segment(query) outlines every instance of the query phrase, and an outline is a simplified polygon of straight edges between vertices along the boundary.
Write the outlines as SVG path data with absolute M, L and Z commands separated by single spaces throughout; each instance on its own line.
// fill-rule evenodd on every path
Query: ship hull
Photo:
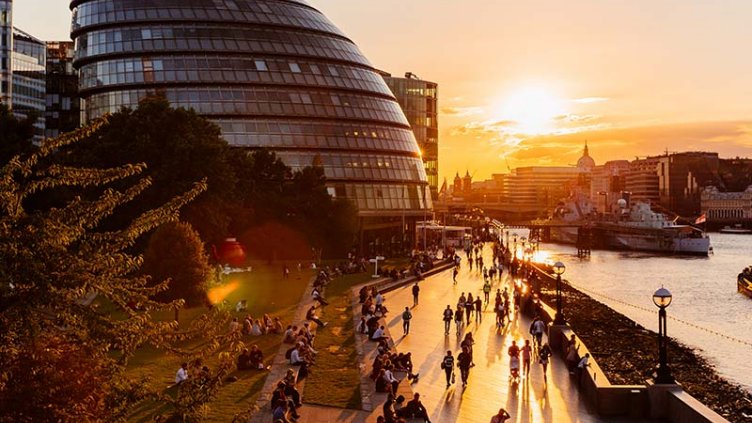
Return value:
M 672 234 L 658 233 L 651 231 L 640 232 L 635 230 L 621 231 L 617 228 L 595 228 L 596 237 L 593 241 L 592 247 L 615 250 L 638 251 L 685 255 L 694 255 L 707 256 L 710 249 L 710 240 L 706 237 L 679 237 Z M 551 228 L 551 241 L 568 244 L 576 244 L 578 231 L 576 227 L 569 228 Z

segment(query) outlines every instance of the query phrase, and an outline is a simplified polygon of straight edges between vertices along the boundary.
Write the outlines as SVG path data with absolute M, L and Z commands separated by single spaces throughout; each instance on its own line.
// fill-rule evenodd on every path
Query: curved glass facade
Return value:
M 218 124 L 229 144 L 240 147 L 273 149 L 293 170 L 315 164 L 323 168 L 333 196 L 350 199 L 357 205 L 361 216 L 386 217 L 422 216 L 431 206 L 431 198 L 418 145 L 402 110 L 382 78 L 352 42 L 321 13 L 304 2 L 295 0 L 74 0 L 72 32 L 76 44 L 75 65 L 79 72 L 83 119 L 89 120 L 124 107 L 135 107 L 142 98 L 157 95 L 164 96 L 173 106 L 191 108 Z

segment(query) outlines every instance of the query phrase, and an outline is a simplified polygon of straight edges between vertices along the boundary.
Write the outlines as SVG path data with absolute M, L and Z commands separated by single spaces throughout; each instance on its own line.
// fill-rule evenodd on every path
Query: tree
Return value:
M 119 208 L 107 222 L 108 226 L 121 226 L 145 211 L 157 207 L 176 195 L 190 188 L 195 181 L 207 179 L 207 190 L 191 203 L 182 214 L 182 220 L 189 222 L 207 244 L 220 242 L 226 236 L 230 219 L 226 200 L 232 197 L 235 191 L 236 179 L 234 168 L 230 163 L 231 149 L 221 135 L 220 128 L 192 110 L 171 108 L 166 99 L 158 97 L 143 99 L 136 109 L 124 109 L 112 115 L 107 127 L 70 148 L 67 157 L 70 164 L 82 166 L 112 167 L 132 163 L 143 163 L 147 166 L 142 173 L 154 182 L 140 196 L 138 201 Z
M 189 224 L 181 222 L 174 222 L 163 225 L 152 234 L 144 255 L 143 273 L 150 276 L 153 281 L 161 282 L 165 280 L 169 280 L 168 288 L 156 297 L 161 301 L 168 302 L 183 299 L 187 306 L 196 306 L 206 304 L 206 298 L 207 284 L 211 273 L 211 269 L 200 238 L 198 234 Z
M 38 117 L 35 113 L 31 113 L 22 119 L 17 118 L 5 104 L 0 104 L 0 165 L 4 165 L 13 157 L 17 155 L 25 155 L 34 151 L 33 138 L 35 132 L 34 123 L 37 121 Z
M 128 360 L 141 345 L 148 344 L 178 352 L 173 344 L 191 334 L 176 332 L 175 323 L 152 320 L 152 312 L 182 306 L 182 300 L 167 304 L 153 301 L 153 297 L 168 287 L 165 283 L 149 286 L 147 277 L 138 275 L 142 259 L 127 253 L 137 238 L 164 223 L 177 220 L 179 210 L 206 189 L 206 182 L 193 183 L 186 192 L 142 213 L 119 228 L 103 230 L 100 223 L 123 205 L 132 201 L 150 186 L 151 180 L 143 175 L 146 168 L 143 164 L 125 164 L 102 168 L 60 165 L 58 153 L 85 138 L 99 137 L 109 126 L 105 117 L 87 127 L 44 142 L 39 150 L 24 158 L 16 156 L 0 169 L 0 364 L 0 421 L 78 421 L 123 419 L 133 404 L 149 394 L 142 381 L 132 380 L 124 373 Z M 65 186 L 88 195 L 74 197 L 62 207 L 45 210 L 27 210 L 22 206 L 29 195 Z M 208 317 L 199 321 L 194 329 L 209 338 L 205 352 L 216 351 L 226 338 L 212 338 L 220 329 Z M 107 312 L 98 305 L 113 306 L 118 312 Z M 134 303 L 142 304 L 140 308 L 129 307 Z

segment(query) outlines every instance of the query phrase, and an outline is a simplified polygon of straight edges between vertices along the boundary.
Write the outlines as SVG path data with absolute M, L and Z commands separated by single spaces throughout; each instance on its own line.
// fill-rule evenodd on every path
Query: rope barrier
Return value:
M 744 340 L 710 329 L 703 327 L 680 318 L 669 315 L 668 317 L 672 320 L 701 331 L 747 346 L 752 347 L 752 342 Z M 567 283 L 571 286 L 581 291 L 597 297 L 600 297 L 609 301 L 617 303 L 639 310 L 653 314 L 655 311 L 646 307 L 635 305 L 609 296 L 575 284 L 568 282 Z

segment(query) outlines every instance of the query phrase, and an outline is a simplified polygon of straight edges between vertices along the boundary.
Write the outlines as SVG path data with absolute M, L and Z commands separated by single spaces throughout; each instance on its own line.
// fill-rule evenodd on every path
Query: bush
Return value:
M 198 234 L 189 223 L 178 222 L 165 224 L 155 231 L 150 238 L 144 257 L 143 272 L 151 277 L 153 282 L 158 283 L 169 279 L 169 289 L 158 294 L 157 299 L 161 301 L 170 301 L 183 298 L 188 306 L 195 306 L 205 304 L 206 300 L 207 283 L 212 272 L 207 257 L 204 253 L 202 242 Z

